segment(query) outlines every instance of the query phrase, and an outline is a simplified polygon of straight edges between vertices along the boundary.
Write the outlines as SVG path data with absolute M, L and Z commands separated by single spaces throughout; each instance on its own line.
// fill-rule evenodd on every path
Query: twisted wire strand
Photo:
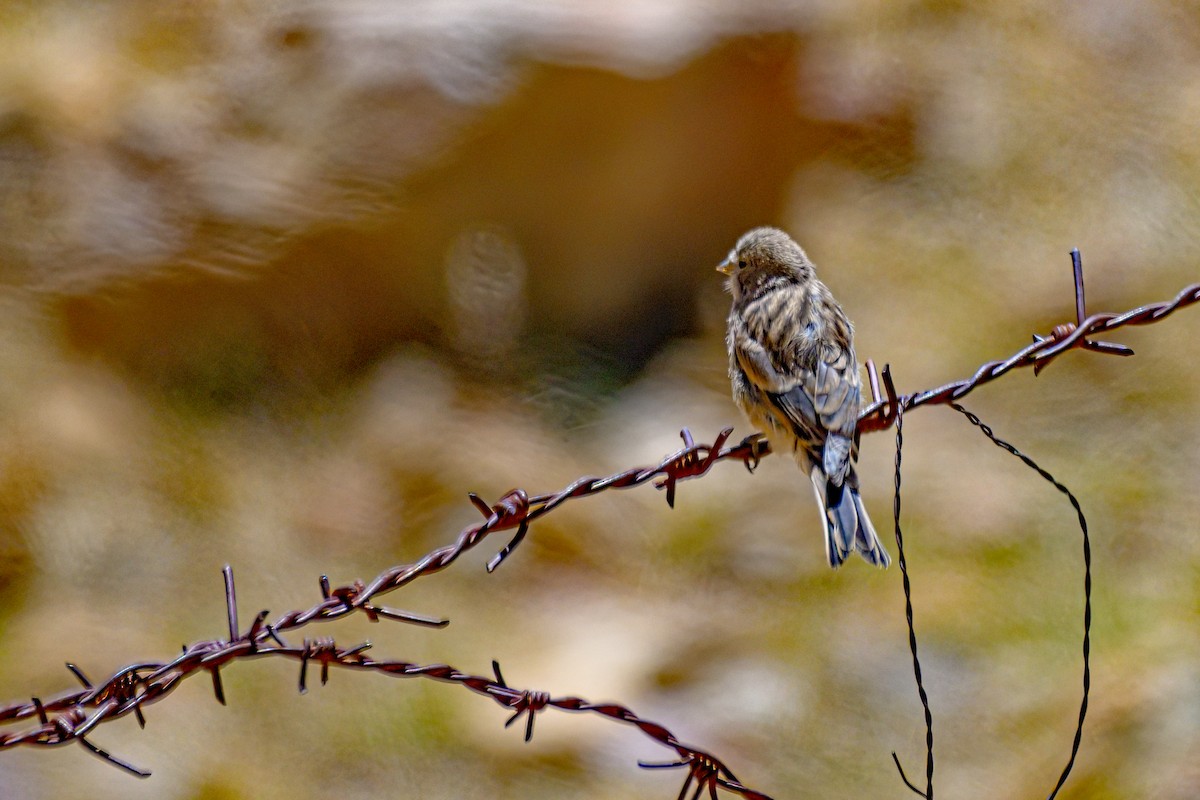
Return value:
M 950 403 L 952 408 L 962 414 L 994 444 L 1019 459 L 1066 497 L 1075 511 L 1082 536 L 1082 551 L 1084 570 L 1084 602 L 1082 652 L 1082 696 L 1075 730 L 1068 760 L 1048 798 L 1054 800 L 1063 787 L 1073 768 L 1081 745 L 1083 728 L 1087 714 L 1091 682 L 1090 655 L 1091 645 L 1092 605 L 1092 555 L 1090 535 L 1087 521 L 1078 498 L 1067 487 L 1030 457 L 1005 440 L 998 437 L 991 428 L 976 415 L 957 403 Z

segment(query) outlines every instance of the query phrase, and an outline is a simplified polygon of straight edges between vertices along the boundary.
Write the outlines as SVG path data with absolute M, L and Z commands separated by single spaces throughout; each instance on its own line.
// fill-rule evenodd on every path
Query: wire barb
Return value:
M 883 384 L 886 396 L 880 397 L 879 378 L 873 360 L 867 358 L 866 365 L 872 397 L 872 402 L 869 407 L 873 411 L 860 415 L 855 438 L 865 433 L 885 430 L 893 425 L 900 410 L 901 403 L 896 391 L 889 365 L 885 364 L 883 371 Z
M 678 481 L 703 475 L 711 468 L 725 442 L 732 433 L 733 428 L 725 428 L 719 433 L 711 446 L 703 445 L 697 446 L 689 429 L 685 427 L 681 430 L 680 435 L 684 443 L 684 448 L 669 458 L 669 462 L 658 470 L 665 473 L 665 477 L 655 483 L 655 487 L 661 490 L 665 488 L 668 507 L 674 508 L 676 486 Z
M 228 642 L 234 642 L 240 638 L 237 612 L 236 597 L 233 573 L 231 565 L 227 564 L 222 569 L 225 589 L 229 637 Z
M 1087 317 L 1081 255 L 1076 247 L 1070 253 L 1072 262 L 1076 305 L 1076 323 L 1067 323 L 1053 327 L 1050 336 L 1034 335 L 1033 339 L 1036 345 L 1047 342 L 1056 343 L 1064 340 L 1084 324 Z M 1078 338 L 1074 346 L 1096 352 L 1121 356 L 1133 356 L 1135 351 L 1124 345 L 1106 342 L 1098 342 L 1083 338 Z M 1035 377 L 1050 364 L 1050 357 L 1034 364 L 1033 370 Z
M 651 770 L 688 769 L 685 779 L 677 798 L 681 800 L 686 797 L 689 790 L 695 784 L 692 800 L 697 800 L 706 790 L 710 798 L 718 798 L 718 789 L 724 789 L 754 800 L 771 800 L 767 796 L 748 788 L 741 784 L 729 768 L 714 756 L 703 751 L 690 749 L 682 745 L 677 745 L 681 758 L 670 762 L 654 762 L 638 761 L 638 767 Z
M 152 772 L 140 768 L 127 761 L 113 755 L 106 750 L 90 742 L 84 736 L 75 736 L 78 742 L 91 753 L 120 769 L 140 778 L 147 778 L 151 776 Z
M 369 642 L 365 642 L 351 648 L 343 650 L 338 648 L 334 639 L 330 637 L 319 637 L 314 639 L 305 639 L 302 647 L 299 651 L 300 662 L 299 687 L 300 694 L 306 694 L 308 690 L 306 683 L 307 669 L 309 661 L 318 661 L 321 666 L 321 686 L 327 685 L 330 664 L 346 664 L 373 645 Z
M 469 498 L 489 523 L 498 528 L 517 526 L 517 532 L 505 547 L 486 564 L 486 572 L 491 573 L 510 555 L 523 540 L 528 531 L 529 523 L 530 501 L 526 491 L 519 489 L 513 489 L 503 496 L 497 504 L 490 507 L 475 493 L 469 493 Z
M 76 740 L 84 749 L 114 766 L 139 778 L 148 778 L 151 773 L 113 755 L 106 750 L 88 741 L 85 734 L 105 717 L 99 711 L 90 719 L 81 708 L 72 708 L 67 712 L 55 718 L 51 722 L 55 738 L 43 742 L 47 744 L 60 744 Z
M 503 724 L 506 729 L 518 720 L 522 715 L 526 715 L 526 723 L 524 741 L 529 742 L 532 738 L 536 714 L 546 708 L 552 701 L 549 693 L 530 690 L 519 691 L 511 689 L 504 680 L 498 661 L 493 660 L 492 664 L 496 683 L 486 689 L 498 702 L 514 711 L 513 715 Z

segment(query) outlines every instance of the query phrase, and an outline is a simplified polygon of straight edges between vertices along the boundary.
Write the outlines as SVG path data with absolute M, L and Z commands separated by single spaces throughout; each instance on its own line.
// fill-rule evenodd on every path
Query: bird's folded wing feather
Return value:
M 852 352 L 841 348 L 822 348 L 814 376 L 813 405 L 820 421 L 827 430 L 847 436 L 853 436 L 857 423 L 860 401 L 860 393 L 857 366 Z
M 818 359 L 815 372 L 802 370 L 794 386 L 787 391 L 767 394 L 769 398 L 801 441 L 811 442 L 826 475 L 839 484 L 848 472 L 860 400 L 860 393 L 856 373 L 847 372 L 847 367 L 853 369 L 853 357 L 844 351 L 824 351 L 822 355 L 834 355 L 832 360 Z
M 810 380 L 802 380 L 789 390 L 781 393 L 767 393 L 769 400 L 782 416 L 782 420 L 794 433 L 801 442 L 807 443 L 814 449 L 818 448 L 826 436 L 826 432 L 819 419 L 810 394 L 811 372 L 803 375 Z

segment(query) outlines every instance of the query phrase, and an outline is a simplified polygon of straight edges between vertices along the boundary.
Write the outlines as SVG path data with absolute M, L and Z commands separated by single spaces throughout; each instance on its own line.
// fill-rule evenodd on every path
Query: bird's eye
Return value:
M 738 263 L 738 269 L 742 269 L 746 267 L 746 261 L 744 260 L 739 260 Z

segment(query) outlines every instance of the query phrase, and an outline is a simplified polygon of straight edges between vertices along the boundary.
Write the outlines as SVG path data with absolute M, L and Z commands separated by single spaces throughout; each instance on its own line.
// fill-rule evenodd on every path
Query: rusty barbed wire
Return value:
M 298 650 L 285 644 L 282 636 L 311 622 L 331 621 L 360 611 L 375 623 L 384 618 L 432 627 L 444 627 L 449 621 L 375 604 L 375 598 L 444 569 L 495 531 L 516 530 L 513 538 L 487 564 L 489 573 L 501 564 L 523 540 L 531 523 L 568 500 L 653 482 L 673 508 L 678 481 L 703 476 L 720 460 L 739 459 L 751 472 L 771 448 L 757 433 L 727 448 L 733 428 L 722 429 L 711 445 L 696 443 L 686 427 L 681 431 L 684 447 L 652 466 L 638 467 L 604 477 L 582 477 L 556 493 L 529 496 L 523 489 L 512 489 L 491 506 L 472 492 L 468 497 L 485 519 L 461 531 L 453 543 L 437 548 L 414 563 L 390 567 L 367 584 L 360 580 L 334 588 L 324 574 L 320 579 L 322 601 L 307 609 L 288 612 L 268 623 L 266 610 L 259 613 L 244 634 L 239 633 L 231 570 L 225 568 L 230 640 L 209 640 L 188 645 L 169 663 L 141 662 L 124 667 L 101 684 L 93 685 L 77 667 L 70 667 L 85 688 L 43 701 L 37 698 L 0 707 L 0 724 L 36 717 L 39 724 L 24 731 L 0 734 L 0 750 L 20 745 L 58 746 L 74 742 L 134 775 L 148 774 L 93 745 L 85 737 L 101 724 L 132 713 L 144 727 L 143 708 L 165 697 L 185 678 L 205 670 L 210 673 L 217 701 L 225 702 L 219 669 L 238 659 L 284 654 L 321 664 L 324 676 L 332 665 L 459 682 L 473 689 L 481 679 L 443 665 L 421 666 L 396 662 L 371 661 L 361 654 L 365 647 L 339 650 L 331 639 L 309 640 Z M 901 407 L 905 412 L 923 405 L 948 404 L 1018 367 L 1042 368 L 1067 350 L 1081 348 L 1124 355 L 1133 353 L 1121 345 L 1090 341 L 1087 337 L 1126 326 L 1154 324 L 1180 309 L 1200 302 L 1200 283 L 1186 287 L 1171 301 L 1143 306 L 1121 314 L 1084 315 L 1082 270 L 1074 250 L 1078 322 L 1061 325 L 1008 358 L 983 364 L 971 378 L 917 393 L 897 395 L 888 366 L 883 367 L 883 395 L 873 362 L 867 361 L 873 401 L 859 413 L 859 434 L 891 428 Z M 529 714 L 527 735 L 532 735 L 531 716 L 546 707 L 597 713 L 632 724 L 662 744 L 676 748 L 682 760 L 665 764 L 643 764 L 648 768 L 689 768 L 683 794 L 695 783 L 697 794 L 706 788 L 714 796 L 718 787 L 749 797 L 766 797 L 743 786 L 722 763 L 704 752 L 682 746 L 663 726 L 642 721 L 622 706 L 590 704 L 578 698 L 551 699 L 530 693 L 520 704 L 510 704 L 517 716 Z M 499 701 L 516 697 L 499 679 L 481 691 Z
M 979 386 L 996 379 L 1016 368 L 1033 367 L 1036 374 L 1065 352 L 1077 348 L 1124 356 L 1133 355 L 1133 351 L 1124 345 L 1091 341 L 1087 337 L 1132 325 L 1146 325 L 1159 322 L 1178 310 L 1200 302 L 1200 282 L 1183 288 L 1173 300 L 1142 306 L 1120 314 L 1103 313 L 1086 316 L 1082 267 L 1079 251 L 1075 249 L 1071 253 L 1075 283 L 1077 321 L 1055 326 L 1049 335 L 1034 335 L 1034 342 L 1006 359 L 988 362 L 980 366 L 970 378 L 897 398 L 906 411 L 925 405 L 946 404 L 959 400 Z M 889 428 L 896 416 L 892 410 L 896 397 L 880 398 L 876 381 L 872 378 L 873 402 L 862 410 L 859 419 L 859 432 L 872 432 Z
M 684 744 L 664 725 L 645 719 L 618 703 L 594 703 L 575 696 L 556 697 L 546 692 L 509 687 L 496 661 L 492 662 L 494 678 L 473 675 L 444 664 L 418 664 L 397 660 L 377 660 L 366 654 L 372 645 L 368 642 L 341 649 L 331 637 L 306 638 L 300 645 L 287 645 L 276 626 L 263 624 L 267 612 L 260 612 L 245 633 L 239 633 L 232 570 L 228 565 L 224 569 L 230 639 L 201 641 L 185 647 L 180 655 L 168 663 L 140 663 L 126 666 L 104 684 L 95 687 L 76 664 L 66 665 L 85 688 L 44 702 L 37 698 L 0 709 L 0 722 L 35 716 L 41 724 L 22 732 L 0 734 L 0 750 L 21 745 L 58 746 L 75 742 L 116 767 L 142 778 L 150 774 L 90 742 L 86 737 L 101 724 L 133 713 L 143 729 L 146 724 L 143 709 L 166 696 L 190 676 L 208 670 L 213 678 L 215 699 L 226 705 L 218 670 L 234 661 L 252 658 L 283 657 L 300 662 L 298 690 L 306 694 L 309 663 L 320 665 L 320 684 L 326 684 L 331 667 L 454 683 L 489 698 L 513 712 L 504 727 L 526 717 L 524 741 L 531 741 L 536 714 L 550 708 L 576 713 L 590 713 L 632 726 L 659 744 L 675 751 L 677 760 L 666 764 L 638 762 L 643 768 L 687 768 L 683 792 L 694 783 L 715 798 L 718 787 L 751 800 L 772 800 L 769 796 L 742 784 L 724 763 L 709 752 Z M 284 619 L 299 619 L 301 615 L 285 615 Z
M 521 489 L 512 490 L 490 507 L 474 494 L 468 495 L 486 519 L 461 531 L 454 543 L 437 548 L 412 564 L 390 567 L 367 584 L 360 580 L 334 589 L 326 575 L 320 577 L 322 601 L 307 609 L 288 612 L 267 623 L 268 611 L 259 612 L 244 635 L 239 633 L 231 568 L 225 568 L 229 640 L 203 640 L 184 647 L 179 655 L 167 663 L 143 662 L 123 667 L 102 684 L 93 685 L 76 666 L 69 667 L 85 688 L 44 700 L 37 698 L 0 707 L 0 724 L 36 717 L 40 724 L 23 732 L 0 733 L 0 750 L 20 745 L 58 746 L 74 742 L 132 774 L 143 777 L 150 774 L 100 749 L 85 738 L 97 726 L 133 713 L 144 726 L 143 708 L 162 699 L 188 677 L 204 670 L 210 673 L 217 701 L 226 702 L 220 675 L 221 668 L 238 659 L 290 651 L 280 637 L 314 621 L 330 621 L 360 611 L 376 623 L 381 617 L 431 627 L 444 627 L 449 621 L 377 605 L 373 599 L 447 567 L 493 531 L 517 529 L 515 537 L 488 565 L 491 572 L 518 544 L 531 522 L 567 500 L 611 488 L 628 488 L 659 478 L 656 486 L 667 491 L 668 501 L 673 503 L 675 482 L 707 472 L 732 429 L 725 430 L 711 446 L 696 444 L 685 429 L 685 447 L 655 466 L 633 469 L 603 478 L 581 478 L 558 493 L 531 498 Z M 648 735 L 676 749 L 682 760 L 674 766 L 695 764 L 697 772 L 688 774 L 698 787 L 714 790 L 719 786 L 747 797 L 767 797 L 743 786 L 722 763 L 709 754 L 683 747 L 668 730 L 654 723 L 643 723 L 629 710 L 617 705 L 592 705 L 575 697 L 551 703 L 566 710 L 592 711 L 634 724 Z M 309 642 L 307 659 L 346 666 L 345 655 L 336 657 L 326 641 L 323 649 Z M 438 671 L 451 669 L 440 665 L 430 673 L 441 679 L 448 679 Z M 265 646 L 269 640 L 279 647 Z

